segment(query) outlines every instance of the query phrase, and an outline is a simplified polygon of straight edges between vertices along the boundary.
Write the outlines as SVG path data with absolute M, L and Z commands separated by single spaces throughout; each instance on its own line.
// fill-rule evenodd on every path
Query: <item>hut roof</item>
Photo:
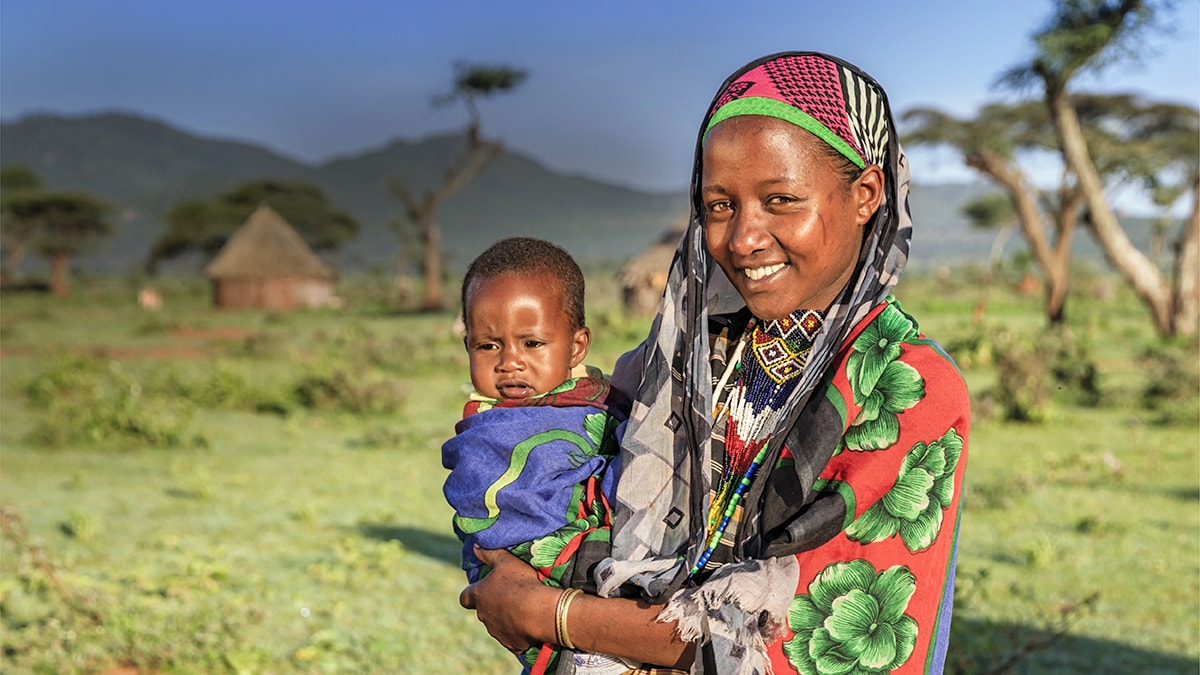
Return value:
M 294 229 L 275 211 L 264 203 L 249 217 L 244 225 L 233 234 L 205 270 L 210 278 L 261 278 L 294 277 L 332 279 L 334 275 L 331 269 L 322 262 Z
M 686 215 L 671 226 L 657 241 L 653 242 L 637 255 L 627 261 L 618 272 L 618 280 L 625 286 L 637 285 L 645 279 L 660 273 L 665 274 L 668 270 L 680 239 L 687 228 L 688 216 Z

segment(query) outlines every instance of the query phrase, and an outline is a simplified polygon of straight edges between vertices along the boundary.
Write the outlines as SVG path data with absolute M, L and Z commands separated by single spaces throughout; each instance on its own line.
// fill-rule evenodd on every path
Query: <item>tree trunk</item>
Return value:
M 1065 307 L 1069 290 L 1071 251 L 1071 246 L 1083 198 L 1077 190 L 1073 195 L 1065 188 L 1061 195 L 1055 222 L 1058 233 L 1053 252 L 1047 267 L 1047 316 L 1051 326 L 1062 326 L 1065 322 L 1066 314 Z
M 442 203 L 468 185 L 484 167 L 502 152 L 501 143 L 482 140 L 478 135 L 476 127 L 468 127 L 468 152 L 457 160 L 446 173 L 445 181 L 440 187 L 429 191 L 419 200 L 411 192 L 404 183 L 398 181 L 393 184 L 393 192 L 406 206 L 407 215 L 414 224 L 422 247 L 422 269 L 425 282 L 424 298 L 420 306 L 423 311 L 439 311 L 445 308 L 444 281 L 444 261 L 440 243 L 440 229 L 436 215 Z
M 1048 227 L 1042 211 L 1038 206 L 1037 189 L 1031 186 L 1022 174 L 1008 165 L 1002 158 L 991 152 L 984 150 L 968 160 L 967 164 L 990 176 L 1006 190 L 1015 208 L 1022 233 L 1046 278 L 1046 296 L 1044 309 L 1048 322 L 1052 325 L 1061 324 L 1065 319 L 1065 307 L 1069 283 L 1069 257 L 1072 226 L 1063 227 L 1061 215 L 1058 226 L 1059 237 L 1053 246 L 1047 235 Z
M 24 246 L 19 242 L 9 242 L 3 265 L 0 269 L 0 285 L 7 285 L 14 282 L 19 278 L 18 269 L 24 257 Z
M 1065 92 L 1060 89 L 1055 93 L 1048 92 L 1048 103 L 1060 137 L 1065 161 L 1077 177 L 1087 203 L 1090 214 L 1089 223 L 1094 236 L 1110 262 L 1132 286 L 1135 292 L 1150 309 L 1156 328 L 1161 335 L 1168 336 L 1176 332 L 1172 319 L 1172 294 L 1168 280 L 1149 258 L 1134 246 L 1120 224 L 1108 203 L 1098 171 L 1091 160 L 1086 141 L 1077 115 Z
M 51 291 L 54 296 L 65 297 L 70 295 L 70 290 L 67 278 L 67 273 L 70 260 L 70 256 L 59 254 L 51 257 Z
M 1176 246 L 1175 284 L 1173 289 L 1172 324 L 1176 334 L 1192 336 L 1200 330 L 1200 181 L 1192 192 L 1193 200 L 1191 212 Z
M 440 232 L 434 213 L 427 212 L 422 214 L 418 225 L 422 246 L 422 268 L 424 279 L 424 294 L 421 306 L 422 310 L 428 312 L 444 310 L 445 300 L 443 283 L 444 267 L 440 243 Z

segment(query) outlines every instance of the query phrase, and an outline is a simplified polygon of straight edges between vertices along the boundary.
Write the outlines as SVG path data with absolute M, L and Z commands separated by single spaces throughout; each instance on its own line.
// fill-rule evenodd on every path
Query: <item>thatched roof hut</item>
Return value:
M 618 280 L 622 289 L 624 307 L 630 314 L 646 316 L 654 314 L 658 309 L 667 280 L 671 261 L 680 238 L 687 227 L 688 218 L 686 215 L 653 243 L 622 266 L 618 272 Z
M 335 275 L 331 269 L 321 261 L 293 228 L 276 211 L 262 204 L 231 237 L 205 270 L 213 285 L 214 304 L 220 308 L 285 310 L 331 306 L 337 302 L 334 292 Z

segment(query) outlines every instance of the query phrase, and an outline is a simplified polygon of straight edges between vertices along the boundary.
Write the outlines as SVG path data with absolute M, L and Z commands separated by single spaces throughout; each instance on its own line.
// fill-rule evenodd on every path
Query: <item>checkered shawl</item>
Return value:
M 675 254 L 660 309 L 645 343 L 619 360 L 612 377 L 615 385 L 637 393 L 621 449 L 622 468 L 614 507 L 613 556 L 597 567 L 596 576 L 602 596 L 640 596 L 654 603 L 671 603 L 660 619 L 678 621 L 682 637 L 727 648 L 699 649 L 693 672 L 727 674 L 765 670 L 764 645 L 777 635 L 798 577 L 793 553 L 813 548 L 840 531 L 845 508 L 824 508 L 814 503 L 813 482 L 834 452 L 843 430 L 823 393 L 831 370 L 838 368 L 844 341 L 853 328 L 889 295 L 907 262 L 912 225 L 908 205 L 909 174 L 883 90 L 865 73 L 838 59 L 816 53 L 784 53 L 754 61 L 728 78 L 710 107 L 697 142 L 692 183 L 692 216 Z M 687 585 L 687 573 L 704 548 L 710 477 L 713 376 L 710 365 L 710 333 L 722 318 L 745 309 L 745 303 L 705 249 L 700 191 L 703 140 L 711 119 L 732 101 L 749 98 L 780 100 L 807 118 L 803 126 L 827 141 L 833 136 L 867 163 L 880 165 L 885 175 L 885 199 L 870 224 L 853 277 L 834 302 L 815 340 L 806 369 L 769 440 L 769 453 L 744 500 L 745 510 L 734 551 L 736 562 L 724 567 L 699 586 Z M 764 495 L 771 471 L 795 471 L 800 489 L 784 496 L 786 514 L 766 514 L 781 527 L 764 526 L 763 503 L 779 503 L 779 494 Z M 713 654 L 729 654 L 729 643 L 746 647 L 747 659 L 738 662 L 714 661 Z M 796 465 L 774 468 L 785 439 Z

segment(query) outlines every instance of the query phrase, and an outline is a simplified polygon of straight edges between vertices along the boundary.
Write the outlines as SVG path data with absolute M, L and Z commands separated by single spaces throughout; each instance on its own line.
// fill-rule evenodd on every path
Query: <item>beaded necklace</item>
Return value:
M 716 405 L 714 421 L 726 414 L 725 454 L 722 469 L 709 510 L 706 537 L 706 547 L 691 571 L 692 576 L 705 566 L 716 549 L 745 492 L 766 455 L 768 442 L 789 396 L 793 392 L 806 363 L 815 336 L 823 321 L 823 313 L 812 310 L 798 310 L 783 318 L 764 322 L 752 319 L 715 391 L 718 397 L 732 373 L 737 377 L 726 403 Z

